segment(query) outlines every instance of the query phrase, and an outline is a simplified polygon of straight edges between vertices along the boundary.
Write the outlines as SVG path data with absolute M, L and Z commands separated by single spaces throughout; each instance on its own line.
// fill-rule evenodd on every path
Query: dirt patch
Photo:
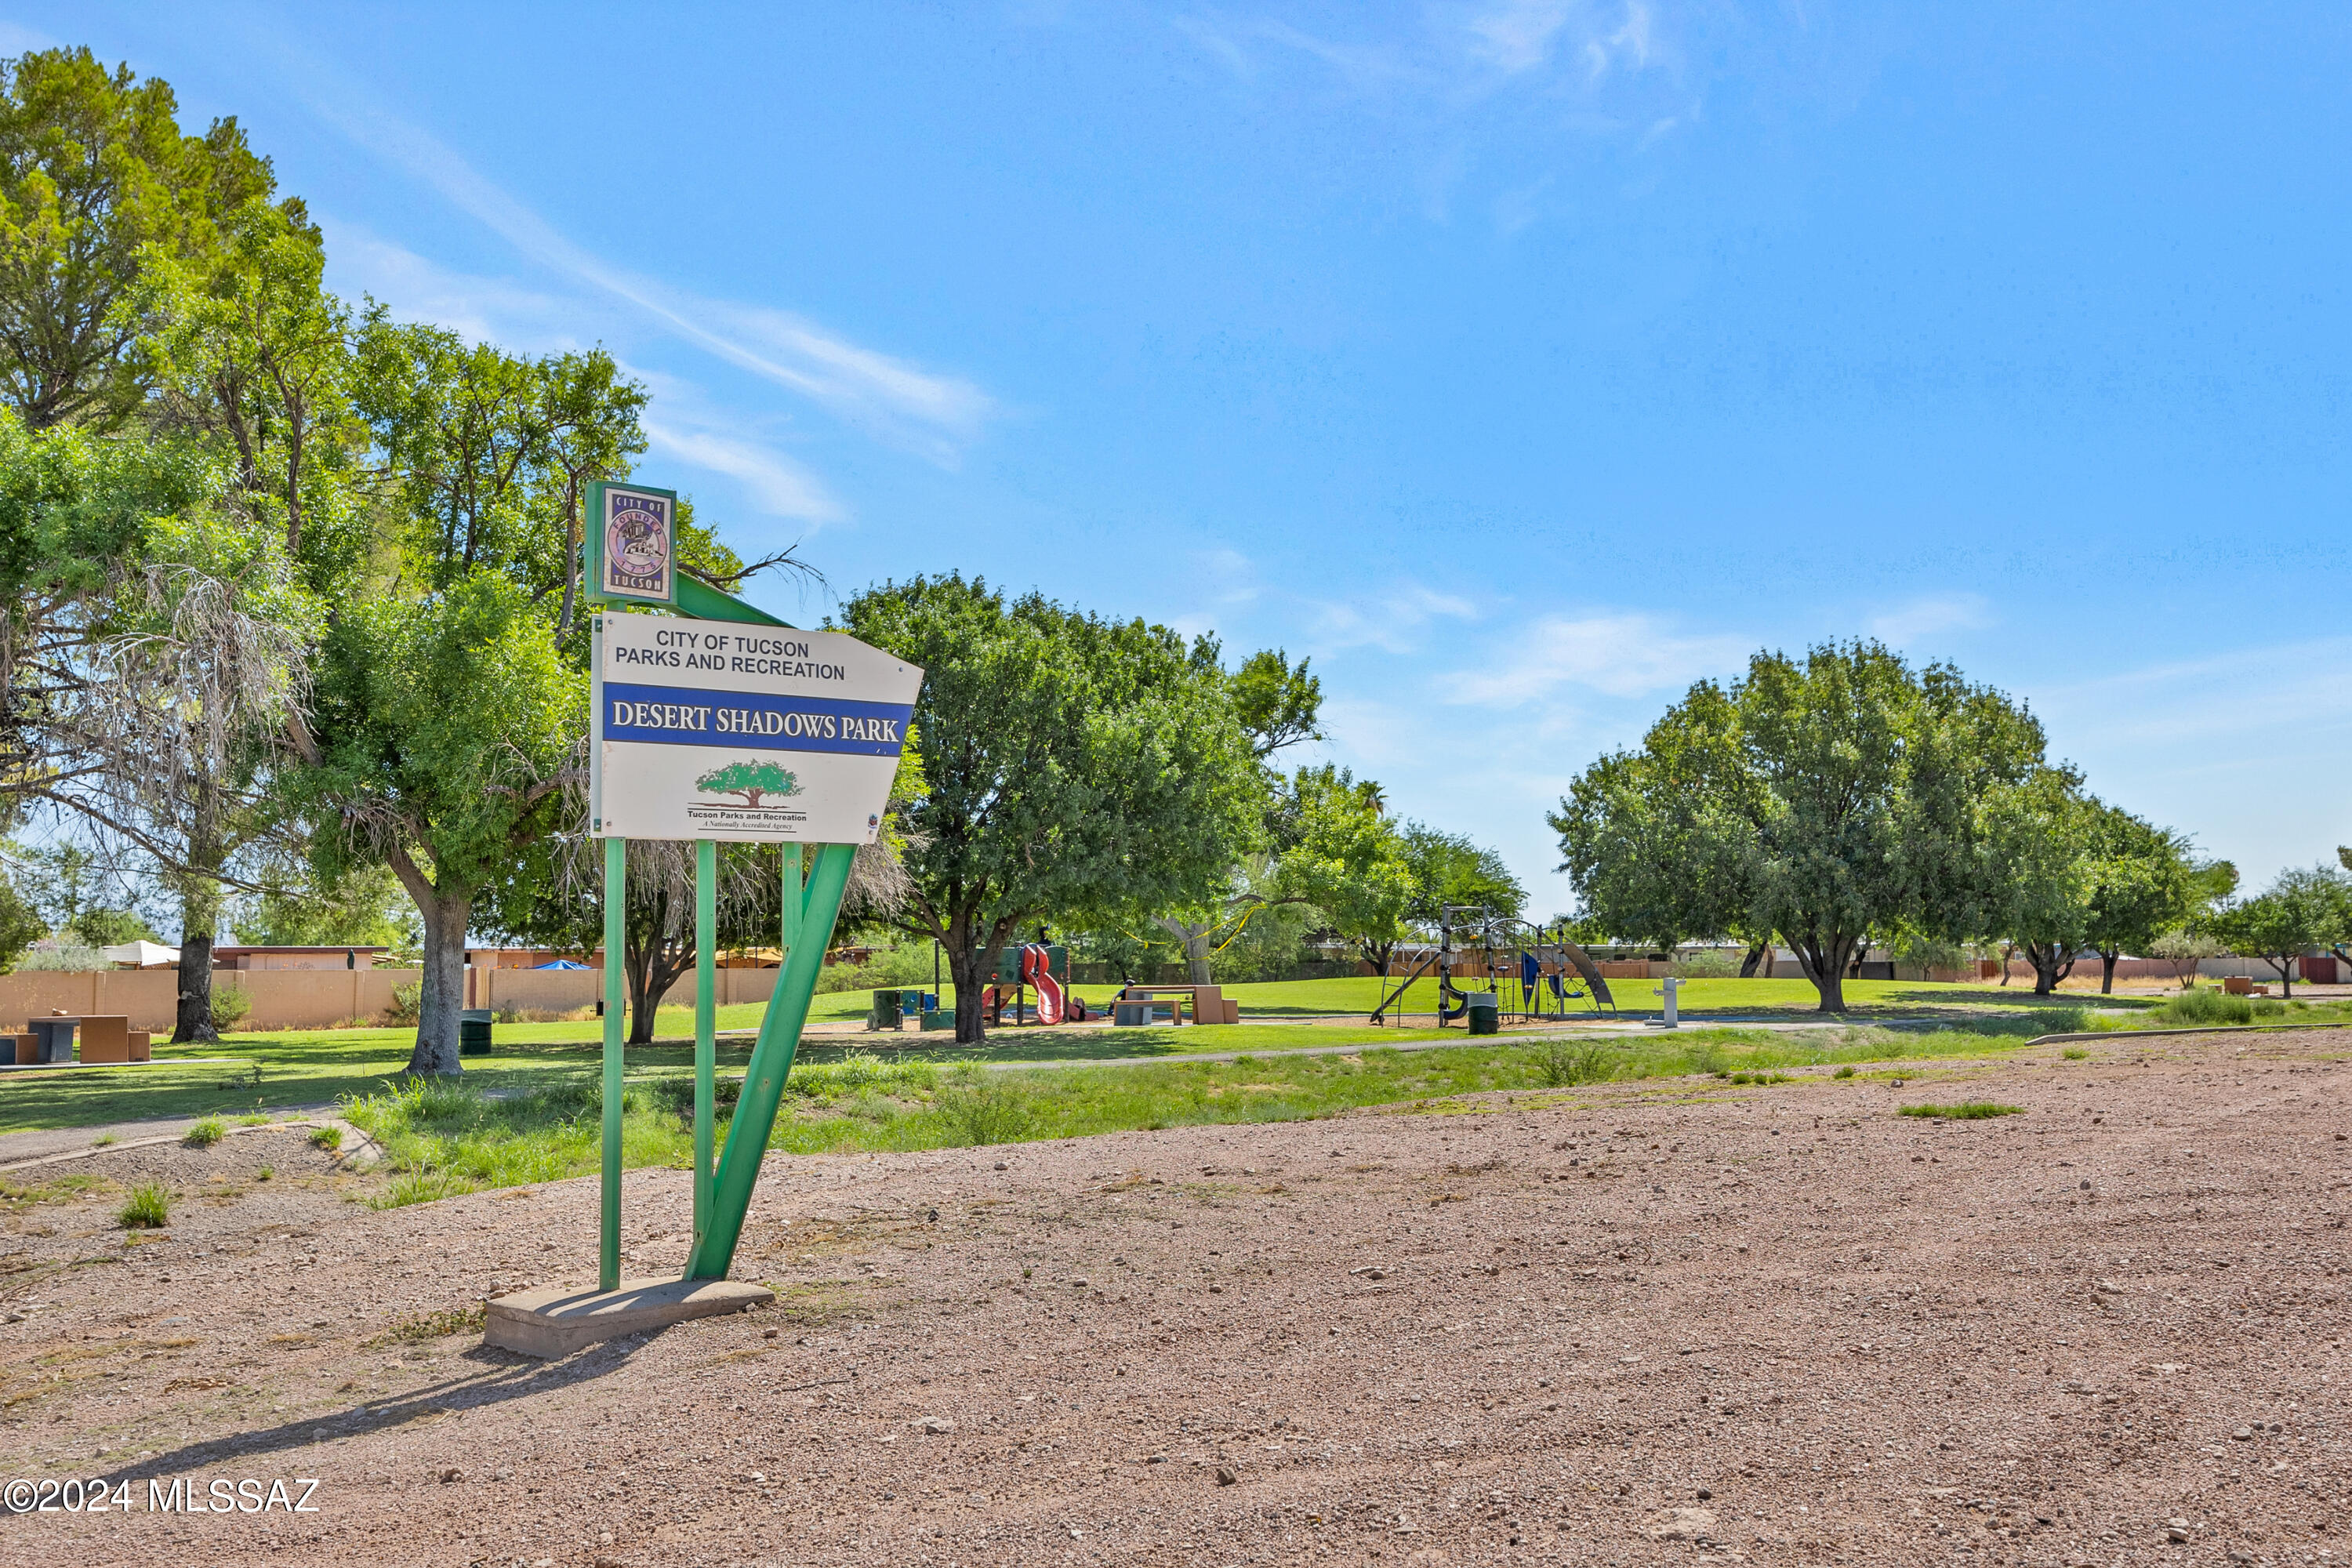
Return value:
M 2 1272 L 0 1434 L 16 1475 L 147 1479 L 321 1477 L 312 1514 L 32 1516 L 0 1530 L 0 1562 L 627 1563 L 1833 1561 L 2306 1561 L 2347 1536 L 2346 1216 L 2352 1193 L 2340 1034 L 2100 1042 L 2086 1060 L 2011 1060 L 1739 1088 L 1583 1088 L 1569 1101 L 1499 1096 L 1311 1122 L 1159 1131 L 978 1151 L 772 1160 L 739 1269 L 781 1289 L 778 1309 L 694 1323 L 542 1364 L 481 1350 L 472 1314 L 484 1292 L 593 1278 L 597 1189 L 581 1181 L 377 1213 L 319 1186 L 299 1223 L 257 1182 L 174 1219 L 173 1243 L 124 1247 L 98 1195 L 25 1206 L 0 1219 L 0 1252 L 37 1257 L 40 1279 Z M 689 1174 L 649 1170 L 626 1183 L 632 1270 L 676 1269 L 691 1240 Z M 1905 1102 L 1997 1099 L 2023 1113 L 1974 1123 L 1900 1118 Z

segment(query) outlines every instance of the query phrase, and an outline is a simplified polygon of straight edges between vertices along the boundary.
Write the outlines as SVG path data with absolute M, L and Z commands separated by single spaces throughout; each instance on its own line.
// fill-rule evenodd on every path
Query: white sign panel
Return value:
M 863 844 L 876 839 L 924 671 L 845 635 L 643 614 L 604 613 L 595 617 L 591 827 L 594 837 Z

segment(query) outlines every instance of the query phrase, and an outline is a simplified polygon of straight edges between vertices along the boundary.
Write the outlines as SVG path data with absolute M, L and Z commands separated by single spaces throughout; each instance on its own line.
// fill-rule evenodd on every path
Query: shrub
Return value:
M 1849 1064 L 1841 1066 L 1835 1069 L 1832 1077 L 1838 1079 L 1849 1079 L 1854 1077 L 1856 1070 L 1854 1067 Z
M 339 1150 L 342 1141 L 342 1129 L 338 1126 L 329 1125 L 314 1128 L 308 1136 L 308 1142 L 315 1147 L 331 1152 Z
M 2034 1037 L 2051 1034 L 2085 1033 L 2098 1026 L 2090 1009 L 2070 1005 L 2037 1005 L 2002 1014 L 1970 1017 L 1965 1026 L 1970 1033 Z
M 1721 950 L 1707 950 L 1675 959 L 1668 966 L 1671 973 L 1679 978 L 1730 978 L 1738 976 L 1741 956 Z
M 125 1228 L 160 1228 L 168 1225 L 171 1198 L 169 1190 L 158 1183 L 143 1183 L 134 1188 L 119 1214 L 120 1224 Z
M 208 1116 L 200 1119 L 192 1124 L 184 1136 L 184 1145 L 194 1148 L 209 1148 L 220 1142 L 226 1135 L 226 1128 L 223 1119 L 217 1116 Z
M 394 1026 L 413 1026 L 420 1023 L 422 985 L 421 981 L 394 986 L 392 1002 L 385 1010 L 385 1017 Z
M 955 1074 L 940 1089 L 935 1100 L 935 1110 L 952 1130 L 960 1145 L 977 1146 L 1017 1141 L 1029 1129 L 1032 1118 L 1021 1089 L 1002 1075 L 971 1068 Z
M 1557 1040 L 1541 1043 L 1535 1051 L 1536 1071 L 1549 1087 L 1568 1087 L 1603 1080 L 1614 1075 L 1605 1048 L 1596 1044 L 1575 1045 Z
M 2089 1054 L 2087 1050 L 2078 1047 L 2068 1047 L 2062 1051 L 2062 1056 L 2064 1059 L 2073 1060 L 2078 1060 L 2086 1059 Z
M 911 942 L 877 952 L 864 964 L 853 967 L 836 964 L 822 968 L 815 989 L 818 994 L 890 988 L 932 988 L 934 971 L 933 944 L 929 941 Z M 940 977 L 945 979 L 943 967 Z
M 48 971 L 83 973 L 110 971 L 113 966 L 100 949 L 76 941 L 66 940 L 52 947 L 36 947 L 22 953 L 12 967 L 16 973 Z
M 216 984 L 213 987 L 209 1005 L 211 1020 L 216 1031 L 229 1031 L 251 1014 L 253 1003 L 250 994 L 239 986 Z
M 1948 1106 L 1924 1104 L 1901 1107 L 1899 1112 L 1901 1116 L 1952 1120 L 1977 1120 L 2021 1113 L 2022 1108 L 1986 1101 L 1969 1101 Z
M 664 1110 L 683 1119 L 690 1120 L 693 1114 L 695 1080 L 691 1075 L 673 1075 L 654 1081 L 655 1095 Z M 714 1075 L 713 1101 L 715 1117 L 726 1118 L 740 1102 L 743 1082 L 742 1079 Z M 592 1083 L 584 1083 L 576 1087 L 567 1086 L 557 1091 L 568 1100 L 572 1095 L 585 1090 L 585 1100 L 581 1111 L 593 1113 L 601 1108 L 601 1091 Z
M 2249 1024 L 2255 1016 L 2254 998 L 2229 994 L 2217 989 L 2200 988 L 2175 994 L 2150 1015 L 2154 1026 L 2194 1027 Z

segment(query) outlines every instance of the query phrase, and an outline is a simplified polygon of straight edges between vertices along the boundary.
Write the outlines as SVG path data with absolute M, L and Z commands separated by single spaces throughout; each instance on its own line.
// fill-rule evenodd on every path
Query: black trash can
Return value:
M 1498 1034 L 1499 1028 L 1498 998 L 1494 993 L 1472 993 L 1465 997 L 1467 1031 L 1472 1036 Z
M 491 1034 L 493 1013 L 488 1009 L 462 1009 L 460 1015 L 460 1056 L 483 1056 L 490 1054 L 492 1047 Z

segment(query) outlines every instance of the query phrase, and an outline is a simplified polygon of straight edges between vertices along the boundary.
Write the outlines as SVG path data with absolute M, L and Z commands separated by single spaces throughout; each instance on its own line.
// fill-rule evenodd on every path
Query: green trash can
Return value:
M 902 992 L 894 988 L 886 990 L 877 990 L 872 993 L 873 1005 L 872 1012 L 873 1026 L 877 1030 L 896 1032 L 901 1029 L 903 1024 Z
M 1494 1035 L 1499 1032 L 1498 997 L 1493 993 L 1472 993 L 1465 997 L 1467 1031 L 1471 1036 Z
M 491 1035 L 493 1014 L 490 1009 L 462 1009 L 460 1015 L 460 1056 L 488 1056 L 493 1047 Z

